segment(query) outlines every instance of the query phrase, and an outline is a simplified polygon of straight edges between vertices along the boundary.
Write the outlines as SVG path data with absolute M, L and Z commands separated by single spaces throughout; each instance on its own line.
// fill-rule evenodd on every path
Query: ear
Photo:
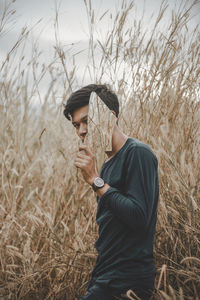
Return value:
M 112 110 L 111 111 L 116 117 L 116 112 Z
M 110 111 L 116 116 L 116 112 L 112 110 Z M 118 118 L 116 117 L 117 119 L 116 124 L 118 127 Z

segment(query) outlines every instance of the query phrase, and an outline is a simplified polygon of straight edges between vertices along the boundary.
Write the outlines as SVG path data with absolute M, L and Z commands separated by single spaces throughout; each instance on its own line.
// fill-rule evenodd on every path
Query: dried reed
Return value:
M 57 94 L 61 95 L 64 101 L 71 91 L 87 80 L 91 82 L 109 82 L 115 89 L 119 96 L 121 108 L 119 124 L 125 133 L 138 138 L 151 145 L 159 158 L 160 186 L 160 196 L 157 229 L 154 252 L 157 268 L 155 299 L 199 299 L 200 291 L 200 239 L 199 215 L 200 200 L 199 196 L 200 178 L 199 166 L 200 112 L 199 91 L 200 83 L 200 36 L 198 27 L 191 31 L 188 26 L 192 9 L 199 1 L 187 1 L 176 11 L 172 11 L 164 30 L 160 25 L 167 10 L 166 1 L 162 4 L 152 30 L 148 34 L 142 19 L 133 18 L 134 6 L 132 1 L 122 3 L 116 15 L 106 12 L 98 18 L 90 1 L 85 0 L 90 34 L 88 45 L 88 62 L 84 71 L 81 84 L 76 70 L 76 57 L 70 50 L 64 50 L 58 38 L 59 27 L 55 25 L 56 43 L 54 56 L 50 65 L 40 59 L 40 50 L 36 43 L 30 58 L 23 49 L 29 41 L 29 29 L 24 29 L 1 65 L 0 96 L 0 177 L 1 181 L 0 196 L 0 294 L 1 299 L 79 299 L 85 291 L 96 256 L 94 244 L 98 232 L 95 221 L 96 207 L 95 195 L 74 168 L 73 161 L 77 147 L 77 140 L 73 130 L 62 114 L 63 105 L 57 104 Z M 0 34 L 6 34 L 6 20 L 14 18 L 15 13 L 11 2 L 4 10 L 0 24 Z M 109 21 L 110 27 L 104 35 L 100 35 L 99 28 L 104 20 Z M 41 94 L 40 83 L 46 75 L 49 82 L 45 93 Z M 41 103 L 40 109 L 34 109 L 34 99 L 39 99 Z

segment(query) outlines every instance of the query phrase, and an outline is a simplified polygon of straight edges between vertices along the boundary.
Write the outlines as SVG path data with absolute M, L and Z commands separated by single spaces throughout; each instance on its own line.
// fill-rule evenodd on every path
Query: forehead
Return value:
M 73 122 L 80 122 L 82 118 L 86 117 L 87 115 L 88 117 L 89 105 L 87 105 L 85 106 L 77 109 L 73 112 L 72 121 Z

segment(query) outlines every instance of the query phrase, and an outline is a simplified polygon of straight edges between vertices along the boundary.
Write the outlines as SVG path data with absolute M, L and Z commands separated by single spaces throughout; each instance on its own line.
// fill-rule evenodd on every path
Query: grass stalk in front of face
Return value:
M 67 55 L 58 40 L 56 50 L 51 62 L 47 63 L 36 42 L 31 55 L 22 49 L 31 41 L 25 30 L 1 64 L 0 99 L 0 178 L 1 182 L 0 195 L 0 246 L 0 294 L 2 299 L 79 299 L 85 291 L 97 254 L 94 248 L 94 243 L 97 237 L 96 212 L 97 207 L 95 194 L 73 165 L 78 143 L 71 126 L 62 114 L 63 106 L 57 102 L 59 96 L 65 102 L 71 91 L 77 88 L 80 75 L 73 52 L 67 51 Z M 132 2 L 123 3 L 116 15 L 108 13 L 98 17 L 90 2 L 86 2 L 90 37 L 88 44 L 88 63 L 85 68 L 83 77 L 91 82 L 109 82 L 119 96 L 121 112 L 119 118 L 119 125 L 126 134 L 140 139 L 151 146 L 159 159 L 160 194 L 154 252 L 157 269 L 155 299 L 198 299 L 200 281 L 199 280 L 199 188 L 200 184 L 199 165 L 199 117 L 200 113 L 199 96 L 199 87 L 200 37 L 198 29 L 189 30 L 191 9 L 186 1 L 178 11 L 172 11 L 164 30 L 161 25 L 168 8 L 163 4 L 149 34 L 143 20 L 134 18 L 134 7 Z M 109 29 L 101 35 L 98 28 L 104 21 L 109 23 Z M 46 80 L 47 84 L 42 85 L 42 80 Z

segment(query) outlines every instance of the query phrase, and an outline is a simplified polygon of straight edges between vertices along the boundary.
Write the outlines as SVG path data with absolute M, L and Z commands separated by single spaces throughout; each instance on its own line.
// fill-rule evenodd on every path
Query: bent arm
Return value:
M 138 199 L 136 199 L 124 196 L 118 189 L 112 187 L 111 186 L 103 196 L 102 195 L 101 201 L 107 201 L 106 204 L 109 209 L 120 219 L 133 230 L 140 229 L 146 229 L 147 222 L 146 218 L 145 209 L 138 203 L 142 202 Z
M 114 187 L 106 186 L 104 193 L 102 193 L 101 199 L 104 203 L 113 213 L 115 215 L 130 228 L 133 230 L 138 230 L 147 231 L 151 218 L 153 210 L 155 200 L 155 196 L 157 185 L 157 160 L 153 154 L 149 150 L 142 148 L 134 147 L 129 153 L 126 162 L 126 169 L 124 193 Z

